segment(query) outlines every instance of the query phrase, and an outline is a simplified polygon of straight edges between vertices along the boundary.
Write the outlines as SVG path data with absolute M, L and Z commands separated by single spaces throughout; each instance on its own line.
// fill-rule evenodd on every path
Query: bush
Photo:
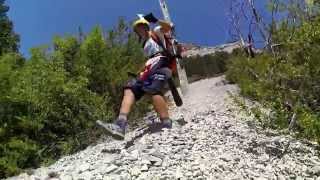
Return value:
M 297 27 L 287 26 L 282 24 L 279 29 L 275 32 L 274 37 L 281 45 L 278 49 L 275 56 L 267 53 L 258 56 L 254 59 L 249 59 L 244 56 L 239 56 L 233 59 L 228 66 L 227 78 L 239 84 L 242 94 L 248 97 L 258 101 L 265 107 L 273 111 L 268 115 L 270 120 L 266 123 L 275 128 L 287 128 L 291 119 L 296 119 L 297 123 L 296 130 L 305 137 L 315 140 L 320 141 L 320 86 L 320 71 L 319 67 L 320 63 L 318 56 L 320 52 L 320 34 L 319 30 L 320 26 L 320 19 L 318 18 L 312 21 L 304 22 Z
M 17 54 L 6 54 L 0 57 L 0 168 L 0 178 L 14 175 L 26 168 L 35 168 L 43 164 L 48 165 L 63 155 L 73 153 L 86 147 L 96 141 L 102 133 L 95 125 L 95 120 L 113 121 L 119 107 L 122 94 L 122 86 L 128 78 L 127 71 L 136 72 L 144 60 L 141 48 L 136 38 L 128 29 L 125 22 L 121 20 L 118 27 L 110 31 L 108 37 L 104 37 L 101 28 L 97 27 L 92 30 L 82 42 L 71 36 L 63 38 L 59 37 L 54 38 L 53 49 L 45 47 L 31 49 L 31 58 L 26 60 Z M 146 103 L 142 103 L 131 116 L 134 118 L 141 117 L 142 113 L 146 112 L 147 107 Z
M 189 77 L 189 81 L 193 81 L 202 78 L 207 78 L 215 76 L 224 73 L 226 70 L 226 65 L 231 55 L 225 52 L 216 52 L 216 53 L 203 56 L 198 56 L 186 58 L 183 60 L 187 75 Z

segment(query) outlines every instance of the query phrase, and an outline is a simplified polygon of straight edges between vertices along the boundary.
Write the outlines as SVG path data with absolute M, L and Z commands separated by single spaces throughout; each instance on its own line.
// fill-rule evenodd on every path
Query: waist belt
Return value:
M 150 56 L 149 55 L 149 59 L 160 56 L 165 56 L 166 57 L 163 52 L 158 52 L 154 54 Z

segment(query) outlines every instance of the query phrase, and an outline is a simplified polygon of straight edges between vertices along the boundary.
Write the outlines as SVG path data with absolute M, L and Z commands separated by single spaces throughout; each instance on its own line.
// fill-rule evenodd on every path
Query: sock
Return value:
M 124 129 L 125 127 L 126 129 L 127 123 L 127 114 L 121 113 L 120 113 L 116 121 L 116 124 L 120 126 L 120 127 Z
M 127 114 L 123 113 L 120 113 L 118 117 L 118 120 L 122 120 L 127 121 Z
M 168 118 L 160 118 L 161 122 L 165 124 L 166 123 L 171 123 L 173 121 L 171 119 L 167 117 Z

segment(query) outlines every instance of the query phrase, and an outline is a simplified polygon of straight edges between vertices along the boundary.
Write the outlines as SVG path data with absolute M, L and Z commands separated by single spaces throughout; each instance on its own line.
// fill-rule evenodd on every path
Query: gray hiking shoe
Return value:
M 162 126 L 162 128 L 172 129 L 172 120 L 170 119 L 166 119 L 168 120 L 165 120 L 161 122 Z
M 172 127 L 172 120 L 170 119 L 166 119 L 168 120 L 160 121 L 161 122 L 155 121 L 151 121 L 147 123 L 149 124 L 147 124 L 149 127 L 150 128 L 153 130 L 159 130 L 164 128 L 171 129 Z
M 97 123 L 99 125 L 104 128 L 107 132 L 109 134 L 114 138 L 119 140 L 123 140 L 125 138 L 125 134 L 127 125 L 126 122 L 121 122 L 117 121 L 114 123 L 104 123 L 98 120 Z

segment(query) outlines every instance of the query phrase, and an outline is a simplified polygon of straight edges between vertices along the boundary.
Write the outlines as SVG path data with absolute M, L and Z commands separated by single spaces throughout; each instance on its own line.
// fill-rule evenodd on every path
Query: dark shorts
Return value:
M 145 94 L 154 95 L 163 95 L 162 91 L 165 87 L 167 83 L 167 80 L 172 77 L 172 71 L 167 67 L 161 67 L 161 63 L 159 66 L 151 70 L 151 71 L 146 80 L 134 79 L 130 80 L 124 88 L 125 89 L 131 89 L 133 93 L 135 96 L 136 101 L 137 101 L 142 98 Z

